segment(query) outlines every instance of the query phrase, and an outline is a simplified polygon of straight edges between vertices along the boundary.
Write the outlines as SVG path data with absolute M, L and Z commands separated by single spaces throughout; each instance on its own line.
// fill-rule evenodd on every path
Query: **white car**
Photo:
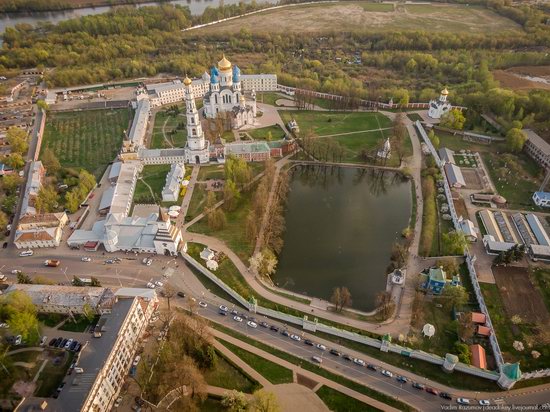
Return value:
M 84 371 L 84 369 L 80 367 L 75 367 L 74 369 L 75 373 L 80 374 L 82 374 Z
M 64 347 L 64 349 L 68 350 L 73 342 L 74 341 L 73 339 L 69 339 L 66 343 Z
M 33 256 L 34 252 L 31 250 L 25 250 L 27 251 L 23 251 L 18 255 L 21 257 Z
M 137 366 L 139 363 L 141 359 L 141 356 L 139 355 L 137 355 L 134 360 L 133 362 L 133 366 Z
M 257 328 L 258 325 L 254 322 L 252 321 L 248 321 L 247 324 L 248 326 L 253 328 Z
M 115 402 L 114 405 L 115 408 L 119 407 L 121 405 L 123 398 L 124 397 L 118 397 Z
M 361 366 L 365 366 L 365 361 L 361 360 L 363 359 L 354 358 L 353 361 L 356 364 Z
M 386 370 L 381 370 L 381 374 L 387 377 L 393 377 L 393 375 L 390 371 Z
M 321 362 L 322 364 L 322 359 L 320 357 L 316 356 L 312 356 L 312 360 L 315 362 L 320 364 Z
M 90 262 L 93 260 L 89 257 L 82 257 L 81 260 L 83 262 Z
M 9 325 L 6 323 L 0 323 L 0 328 L 9 328 Z
M 470 400 L 466 398 L 457 398 L 457 403 L 464 405 L 468 405 L 470 404 Z
M 155 284 L 156 285 L 159 287 L 162 287 L 163 286 L 163 282 L 159 281 L 156 281 Z
M 45 345 L 47 340 L 47 336 L 43 336 L 40 342 L 40 346 L 44 346 Z
M 201 308 L 205 308 L 207 307 L 207 303 L 205 302 L 199 301 L 199 306 L 203 307 Z
M 147 285 L 147 287 L 151 289 L 155 289 L 156 285 L 150 282 L 148 282 Z
M 11 273 L 16 275 L 20 273 L 23 273 L 19 270 L 15 269 L 11 271 Z
M 148 259 L 146 263 L 147 266 L 151 266 L 152 262 L 152 259 Z
M 324 351 L 328 348 L 325 345 L 321 344 L 316 344 L 315 347 L 323 351 Z
M 297 335 L 293 334 L 289 337 L 292 339 L 296 341 L 301 341 L 301 337 Z
M 228 310 L 228 308 L 224 305 L 220 305 L 219 308 L 221 311 L 227 312 Z
M 488 400 L 479 400 L 478 402 L 480 406 L 490 406 L 490 401 Z
M 238 316 L 234 316 L 233 319 L 234 320 L 238 322 L 242 322 L 243 320 L 242 318 Z

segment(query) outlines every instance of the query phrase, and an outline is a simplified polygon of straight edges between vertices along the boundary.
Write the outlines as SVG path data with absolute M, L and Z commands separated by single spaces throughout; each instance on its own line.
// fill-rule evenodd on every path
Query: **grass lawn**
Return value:
M 39 321 L 41 321 L 44 325 L 49 327 L 53 327 L 57 325 L 62 321 L 67 318 L 67 316 L 62 314 L 57 314 L 53 313 L 47 314 L 42 313 L 37 315 Z
M 122 144 L 124 130 L 128 129 L 134 113 L 128 109 L 114 109 L 112 110 L 94 110 L 58 113 L 53 112 L 48 115 L 41 149 L 50 148 L 58 158 L 63 167 L 83 168 L 94 174 L 98 181 L 109 163 L 114 160 Z
M 487 152 L 492 152 L 496 153 L 501 152 L 505 152 L 506 148 L 505 143 L 501 142 L 496 142 L 489 145 L 466 141 L 459 135 L 454 135 L 450 133 L 438 131 L 436 133 L 440 140 L 439 148 L 445 147 L 457 152 L 461 150 L 470 150 L 473 152 L 478 152 L 482 153 Z
M 334 412 L 355 412 L 378 411 L 380 410 L 329 387 L 323 385 L 322 387 L 318 389 L 316 393 L 329 409 Z
M 319 136 L 324 136 L 352 132 L 373 130 L 391 127 L 391 120 L 387 117 L 380 113 L 350 112 L 330 112 L 308 111 L 278 111 L 285 124 L 287 124 L 290 120 L 295 119 L 300 127 L 300 134 L 304 135 L 310 131 Z
M 62 325 L 59 330 L 75 332 L 85 332 L 88 327 L 96 324 L 100 316 L 96 316 L 90 321 L 84 316 L 75 316 L 76 322 L 69 320 Z
M 52 395 L 55 390 L 63 380 L 69 367 L 72 362 L 74 356 L 74 352 L 60 352 L 59 356 L 62 358 L 57 366 L 52 359 L 49 360 L 40 375 L 37 382 L 38 386 L 34 396 L 43 397 L 48 397 Z M 68 391 L 68 388 L 64 389 Z
M 224 326 L 216 323 L 211 323 L 212 327 L 264 351 L 274 355 L 293 364 L 298 365 L 302 368 L 339 383 L 349 388 L 378 400 L 396 408 L 402 411 L 413 411 L 414 409 L 408 405 L 389 396 L 350 380 L 342 376 L 331 372 L 311 362 L 265 344 Z
M 221 137 L 228 143 L 235 141 L 235 136 L 232 130 L 227 130 L 223 132 Z
M 200 166 L 199 173 L 197 179 L 199 181 L 203 181 L 211 179 L 225 179 L 224 165 L 210 165 L 208 166 Z
M 247 130 L 247 132 L 253 139 L 258 140 L 265 140 L 269 141 L 274 140 L 279 140 L 284 139 L 285 133 L 281 127 L 277 124 L 261 128 L 255 129 Z M 267 135 L 271 132 L 271 138 Z
M 291 370 L 270 361 L 221 339 L 218 339 L 221 343 L 268 380 L 273 384 L 293 383 L 293 374 Z
M 488 170 L 492 181 L 500 195 L 504 196 L 508 202 L 507 207 L 514 209 L 540 210 L 532 201 L 532 194 L 539 189 L 541 182 L 542 169 L 529 157 L 523 153 L 518 155 L 508 154 L 484 153 L 482 155 L 484 163 Z
M 287 96 L 287 95 L 274 92 L 266 92 L 262 93 L 257 93 L 257 102 L 266 104 L 274 106 L 276 106 L 276 101 L 280 99 L 293 100 L 294 100 L 294 96 Z
M 394 11 L 394 4 L 373 3 L 367 2 L 360 2 L 356 3 L 358 4 L 362 7 L 364 11 L 371 12 L 390 12 Z
M 200 404 L 199 409 L 202 412 L 217 412 L 226 410 L 222 405 L 221 399 L 212 396 L 208 396 L 205 401 Z
M 499 343 L 505 361 L 510 362 L 520 362 L 522 371 L 531 371 L 550 367 L 550 346 L 542 344 L 537 341 L 535 333 L 531 330 L 532 326 L 527 324 L 514 325 L 511 321 L 505 310 L 500 293 L 496 284 L 491 284 L 481 283 L 480 285 Z M 523 342 L 526 347 L 525 351 L 518 351 L 513 348 L 513 342 L 517 340 Z M 531 355 L 532 350 L 539 351 L 541 355 L 538 359 L 534 359 Z M 533 343 L 531 347 L 527 347 L 526 340 L 531 340 Z M 542 296 L 546 299 L 547 294 Z
M 134 194 L 134 203 L 160 203 L 162 199 L 162 190 L 166 181 L 166 175 L 170 172 L 171 165 L 145 165 L 137 182 Z
M 204 376 L 207 384 L 228 389 L 233 389 L 247 393 L 252 393 L 261 387 L 258 383 L 222 355 L 217 352 L 218 356 L 216 366 L 211 370 L 204 371 Z
M 417 113 L 410 113 L 406 115 L 410 120 L 415 122 L 418 121 L 423 121 L 423 118 Z
M 150 147 L 154 149 L 160 148 L 183 147 L 185 146 L 186 138 L 187 134 L 185 126 L 185 115 L 183 114 L 176 115 L 172 112 L 165 110 L 157 112 L 155 116 L 153 130 Z M 168 141 L 164 138 L 163 127 L 165 132 Z

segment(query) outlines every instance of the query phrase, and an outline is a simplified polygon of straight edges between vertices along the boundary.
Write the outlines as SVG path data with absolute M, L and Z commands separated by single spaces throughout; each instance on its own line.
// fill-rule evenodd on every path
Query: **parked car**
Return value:
M 293 340 L 297 341 L 301 341 L 301 337 L 297 335 L 293 334 L 289 337 Z
M 219 308 L 221 311 L 227 312 L 228 310 L 227 306 L 223 305 L 220 305 Z
M 446 392 L 440 392 L 439 395 L 440 397 L 448 400 L 452 400 L 452 396 L 448 393 Z
M 114 404 L 115 409 L 116 408 L 120 406 L 122 402 L 123 398 L 123 396 L 122 398 L 121 396 L 117 398 Z
M 383 369 L 382 371 L 381 369 L 381 374 L 387 377 L 393 377 L 393 373 L 387 370 Z
M 82 257 L 81 260 L 83 262 L 90 262 L 93 260 L 89 257 Z
M 11 271 L 11 274 L 17 275 L 21 273 L 23 273 L 19 270 L 15 269 Z
M 59 347 L 61 344 L 63 340 L 63 338 L 62 337 L 58 337 L 55 341 L 53 345 L 51 346 L 55 347 Z
M 77 343 L 77 344 L 74 349 L 74 352 L 78 352 L 80 351 L 82 347 L 81 343 Z
M 112 259 L 107 259 L 106 261 L 105 259 L 105 264 L 114 264 L 114 260 Z
M 9 328 L 9 325 L 6 323 L 0 323 L 0 328 Z
M 464 405 L 468 405 L 470 404 L 470 400 L 466 398 L 458 398 L 457 401 L 457 403 Z
M 177 294 L 178 297 L 185 298 L 186 296 L 184 292 L 178 291 Z
M 437 396 L 439 395 L 439 391 L 436 390 L 436 389 L 429 387 L 428 386 L 425 390 L 426 392 Z
M 156 285 L 150 282 L 148 282 L 146 286 L 148 287 L 146 288 L 155 289 L 156 287 Z
M 488 406 L 490 405 L 490 401 L 488 400 L 479 400 L 478 402 L 480 406 Z
M 224 311 L 220 309 L 219 311 L 218 309 L 218 312 L 220 315 L 227 316 L 228 312 Z
M 80 374 L 82 374 L 84 371 L 84 369 L 80 367 L 75 367 L 74 369 L 75 373 Z
M 312 356 L 312 360 L 315 362 L 320 364 L 321 362 L 322 364 L 322 359 L 320 357 L 316 356 Z
M 331 349 L 329 353 L 335 356 L 341 357 L 339 356 L 341 356 L 341 352 L 340 352 L 335 349 Z
M 64 338 L 60 343 L 58 347 L 60 348 L 64 348 L 66 343 L 67 343 L 68 339 Z
M 257 328 L 258 325 L 256 325 L 258 324 L 252 321 L 248 321 L 247 324 L 249 327 L 253 328 Z
M 64 346 L 64 349 L 68 350 L 72 344 L 73 343 L 73 339 L 69 339 Z
M 134 360 L 132 364 L 133 366 L 137 366 L 139 363 L 141 359 L 141 357 L 142 356 L 138 355 L 134 358 Z
M 53 347 L 55 343 L 57 339 L 57 338 L 52 338 L 49 343 L 48 346 L 52 347 L 52 345 Z
M 142 406 L 146 403 L 145 402 L 141 397 L 137 396 L 136 395 L 135 400 L 136 404 L 140 406 Z
M 275 326 L 276 325 L 271 325 L 270 328 L 270 330 L 277 332 L 279 332 L 279 327 Z
M 350 361 L 353 361 L 353 359 L 350 355 L 346 354 L 344 356 L 343 354 L 343 359 Z
M 415 382 L 412 385 L 413 388 L 420 390 L 424 390 L 425 386 L 425 385 Z
M 289 337 L 290 335 L 290 333 L 286 330 L 284 330 L 281 332 L 283 336 Z
M 269 324 L 267 322 L 263 321 L 261 323 L 260 321 L 260 326 L 265 327 L 263 328 L 268 328 L 269 326 Z
M 19 253 L 20 258 L 21 257 L 33 256 L 34 252 L 31 250 L 26 250 Z
M 319 343 L 315 345 L 316 348 L 320 350 L 324 351 L 328 348 L 324 345 Z
M 314 346 L 314 344 L 311 340 L 307 339 L 305 339 L 304 342 L 305 344 L 310 346 Z
M 372 364 L 368 364 L 367 367 L 369 370 L 376 371 L 378 370 L 378 367 L 377 366 Z
M 161 287 L 163 286 L 163 282 L 159 281 L 156 281 L 154 282 L 156 286 Z
M 78 341 L 73 341 L 73 342 L 69 348 L 70 351 L 74 351 L 77 345 L 78 345 Z
M 353 362 L 358 365 L 363 366 L 365 366 L 365 362 L 361 359 L 355 358 L 353 358 Z
M 238 322 L 242 322 L 243 320 L 242 318 L 238 316 L 234 316 L 233 319 L 234 320 Z
M 203 308 L 206 308 L 207 307 L 207 303 L 205 302 L 199 301 L 199 306 Z
M 47 340 L 47 336 L 43 336 L 40 342 L 40 346 L 44 346 L 45 345 Z

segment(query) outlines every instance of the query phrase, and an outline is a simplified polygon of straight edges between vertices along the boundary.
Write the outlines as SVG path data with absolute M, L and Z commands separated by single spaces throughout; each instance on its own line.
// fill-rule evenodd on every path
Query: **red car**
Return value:
M 439 396 L 439 391 L 438 391 L 433 388 L 428 387 L 424 390 L 429 393 L 437 396 L 438 394 Z

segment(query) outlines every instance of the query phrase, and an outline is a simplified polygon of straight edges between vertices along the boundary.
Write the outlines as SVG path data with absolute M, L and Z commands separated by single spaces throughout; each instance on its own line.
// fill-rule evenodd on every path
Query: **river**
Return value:
M 98 7 L 91 7 L 61 11 L 26 13 L 14 13 L 2 14 L 0 17 L 0 33 L 3 33 L 7 27 L 12 27 L 20 23 L 26 23 L 34 25 L 40 21 L 48 21 L 54 24 L 66 20 L 83 16 L 99 14 L 106 12 L 117 6 L 102 6 Z M 219 0 L 174 0 L 169 3 L 188 6 L 192 15 L 201 15 L 207 7 L 219 7 Z M 163 3 L 156 3 L 152 2 L 135 5 L 135 7 L 140 7 L 158 5 Z M 241 0 L 224 0 L 224 5 L 238 4 Z M 273 3 L 276 1 L 270 0 L 262 0 L 257 3 Z M 244 3 L 251 3 L 251 0 L 242 0 Z
M 393 172 L 367 169 L 314 166 L 297 166 L 292 173 L 286 215 L 286 231 L 284 235 L 284 244 L 277 271 L 273 279 L 277 285 L 292 291 L 329 300 L 334 287 L 346 286 L 352 294 L 353 308 L 368 311 L 374 310 L 376 294 L 386 288 L 386 269 L 390 262 L 392 244 L 400 238 L 401 231 L 408 225 L 411 209 L 411 184 Z

